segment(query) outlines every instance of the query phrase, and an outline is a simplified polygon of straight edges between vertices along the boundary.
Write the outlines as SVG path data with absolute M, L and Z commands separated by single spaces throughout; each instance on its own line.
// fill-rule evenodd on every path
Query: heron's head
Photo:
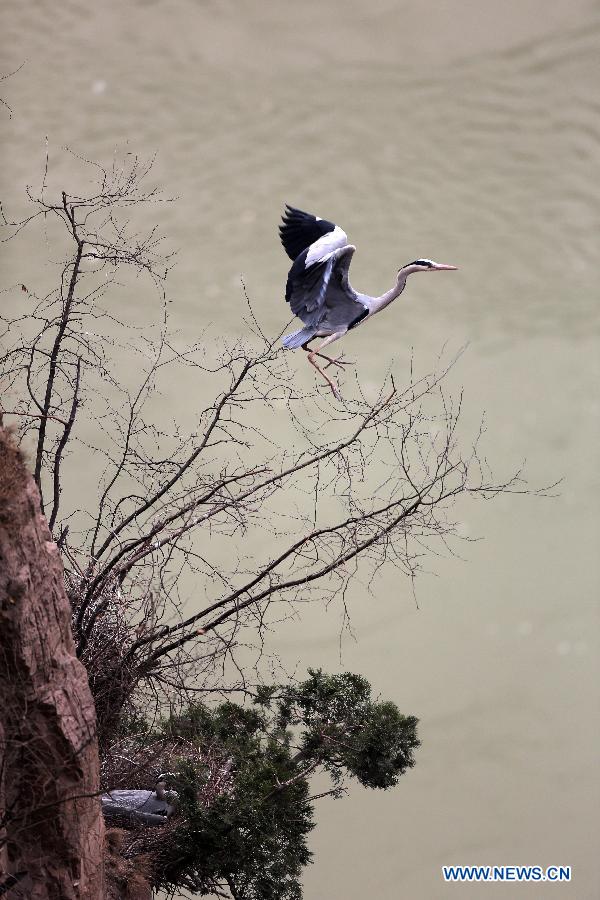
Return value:
M 457 266 L 439 263 L 429 259 L 418 259 L 398 269 L 398 277 L 418 272 L 445 271 L 452 270 L 456 270 Z
M 176 774 L 168 772 L 158 776 L 155 786 L 155 793 L 158 799 L 163 800 L 173 805 L 175 804 L 179 795 L 177 791 L 168 788 L 168 782 L 170 782 L 170 777 Z

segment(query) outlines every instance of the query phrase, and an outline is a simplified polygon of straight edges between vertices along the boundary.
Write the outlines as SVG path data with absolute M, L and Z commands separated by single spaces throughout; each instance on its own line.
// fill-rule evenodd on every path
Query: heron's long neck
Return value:
M 388 291 L 382 295 L 373 299 L 371 306 L 370 313 L 372 315 L 380 311 L 386 307 L 401 294 L 405 286 L 408 273 L 399 272 L 397 283 Z

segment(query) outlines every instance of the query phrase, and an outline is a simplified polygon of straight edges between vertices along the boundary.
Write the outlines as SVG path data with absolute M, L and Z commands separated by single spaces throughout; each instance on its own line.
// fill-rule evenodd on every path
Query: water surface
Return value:
M 340 612 L 313 610 L 272 636 L 272 647 L 291 667 L 313 665 L 363 672 L 380 693 L 421 718 L 422 747 L 416 768 L 385 796 L 357 790 L 340 803 L 323 801 L 312 840 L 317 862 L 306 873 L 306 900 L 327 897 L 438 900 L 463 891 L 441 883 L 443 863 L 572 865 L 574 881 L 560 888 L 561 898 L 596 898 L 600 890 L 597 858 L 598 780 L 593 754 L 597 743 L 598 437 L 598 229 L 600 217 L 598 64 L 599 10 L 596 2 L 434 2 L 234 3 L 228 0 L 84 4 L 4 1 L 2 12 L 3 71 L 26 65 L 2 90 L 14 113 L 3 117 L 3 198 L 18 213 L 26 184 L 41 182 L 47 135 L 50 158 L 49 186 L 72 190 L 82 171 L 62 146 L 104 163 L 125 150 L 157 158 L 152 178 L 179 201 L 156 210 L 157 221 L 180 256 L 170 281 L 174 321 L 192 335 L 210 321 L 224 337 L 240 333 L 242 272 L 265 329 L 278 332 L 288 317 L 281 296 L 288 264 L 276 238 L 276 223 L 285 200 L 340 223 L 357 247 L 351 279 L 358 289 L 377 294 L 390 287 L 398 266 L 421 255 L 460 265 L 457 275 L 415 279 L 395 306 L 344 342 L 364 384 L 376 389 L 393 359 L 401 378 L 411 354 L 426 369 L 445 343 L 452 351 L 470 342 L 450 381 L 464 390 L 467 423 L 487 412 L 487 460 L 501 473 L 527 459 L 531 479 L 539 485 L 565 477 L 560 497 L 552 501 L 512 497 L 459 509 L 463 533 L 486 538 L 465 548 L 466 560 L 436 558 L 418 585 L 418 611 L 409 586 L 394 572 L 381 576 L 374 599 L 354 590 L 350 605 L 356 642 L 346 639 L 339 654 Z M 8 284 L 35 278 L 38 294 L 56 275 L 33 236 L 3 253 Z M 118 299 L 140 321 L 150 314 L 148 296 L 129 287 Z M 314 377 L 303 359 L 293 359 L 298 382 L 309 387 Z M 469 897 L 489 897 L 489 886 L 470 887 Z

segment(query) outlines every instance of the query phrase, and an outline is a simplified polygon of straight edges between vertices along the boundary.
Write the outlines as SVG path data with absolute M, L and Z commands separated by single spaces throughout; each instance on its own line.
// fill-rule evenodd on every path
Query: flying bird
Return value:
M 348 242 L 346 233 L 334 223 L 286 205 L 279 232 L 284 249 L 293 262 L 287 278 L 286 299 L 293 313 L 303 321 L 304 327 L 283 337 L 282 342 L 286 349 L 296 349 L 300 347 L 308 353 L 308 361 L 323 377 L 337 399 L 341 399 L 338 387 L 317 362 L 317 357 L 327 360 L 326 368 L 333 364 L 341 366 L 345 364 L 322 353 L 323 349 L 386 307 L 402 293 L 408 276 L 416 272 L 455 270 L 456 266 L 438 263 L 428 259 L 417 259 L 398 269 L 396 284 L 383 295 L 375 297 L 355 291 L 350 284 L 348 274 L 351 261 L 356 248 Z M 308 346 L 315 338 L 324 338 L 323 342 L 313 351 Z

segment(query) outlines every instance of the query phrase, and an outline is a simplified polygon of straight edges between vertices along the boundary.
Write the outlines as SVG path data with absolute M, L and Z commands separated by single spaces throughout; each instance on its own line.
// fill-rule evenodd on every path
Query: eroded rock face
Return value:
M 2 873 L 24 873 L 8 896 L 33 900 L 97 900 L 104 897 L 103 850 L 104 827 L 99 796 L 99 770 L 94 706 L 84 668 L 77 659 L 70 627 L 70 607 L 65 593 L 61 560 L 40 509 L 38 491 L 7 431 L 0 427 L 0 703 L 0 751 L 3 756 L 1 792 L 2 807 L 7 810 L 6 841 L 0 860 Z

